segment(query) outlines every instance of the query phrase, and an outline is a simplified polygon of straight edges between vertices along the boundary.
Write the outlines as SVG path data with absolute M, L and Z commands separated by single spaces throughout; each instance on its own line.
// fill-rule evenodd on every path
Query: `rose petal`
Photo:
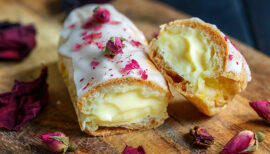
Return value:
M 131 45 L 137 47 L 138 47 L 142 44 L 140 42 L 133 40 L 131 40 Z
M 128 64 L 126 64 L 124 68 L 123 68 L 119 70 L 124 73 L 125 72 L 135 69 L 139 69 L 140 67 L 140 66 L 136 60 L 132 59 Z
M 47 67 L 43 67 L 40 76 L 36 79 L 32 81 L 25 82 L 19 81 L 15 81 L 15 83 L 11 92 L 8 92 L 0 94 L 0 127 L 3 127 L 10 130 L 18 130 L 26 123 L 35 117 L 40 111 L 46 105 L 48 101 L 48 86 L 46 82 L 47 76 Z
M 18 24 L 13 24 L 6 22 L 2 23 L 0 23 L 0 59 L 9 60 L 21 60 L 25 58 L 31 51 L 36 45 L 36 41 L 35 37 L 36 33 L 35 27 L 32 25 L 25 26 L 21 26 Z
M 121 153 L 124 154 L 146 154 L 145 150 L 144 150 L 143 146 L 138 146 L 138 148 L 134 148 L 131 146 L 126 146 L 123 152 Z

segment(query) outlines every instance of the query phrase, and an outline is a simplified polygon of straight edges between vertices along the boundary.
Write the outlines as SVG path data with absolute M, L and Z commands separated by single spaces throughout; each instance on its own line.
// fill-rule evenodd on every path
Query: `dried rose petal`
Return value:
M 98 7 L 96 8 L 95 8 L 93 17 L 94 17 L 95 20 L 99 23 L 103 24 L 110 21 L 110 13 L 106 8 Z
M 96 69 L 94 68 L 100 64 L 100 63 L 96 61 L 92 61 L 90 65 L 91 65 L 93 69 Z
M 35 37 L 36 33 L 35 27 L 33 25 L 23 26 L 19 26 L 21 25 L 16 23 L 14 24 L 7 22 L 2 22 L 4 23 L 0 23 L 0 59 L 9 60 L 21 60 L 25 58 L 36 45 L 36 41 Z
M 136 60 L 132 59 L 128 64 L 126 64 L 124 68 L 120 69 L 121 72 L 124 72 L 129 71 L 135 69 L 139 69 L 140 67 L 140 66 Z
M 251 102 L 249 103 L 252 108 L 256 111 L 259 116 L 269 122 L 270 122 L 270 102 L 268 101 L 267 101 L 261 100 L 263 101 L 259 101 Z
M 212 144 L 213 144 L 214 140 L 214 139 L 211 134 L 210 135 L 206 129 L 199 128 L 198 126 L 195 126 L 194 128 L 190 130 L 190 134 L 193 138 L 193 144 L 197 145 L 201 147 L 207 148 L 208 147 Z
M 48 147 L 54 152 L 61 152 L 65 153 L 69 148 L 70 151 L 74 151 L 77 147 L 78 146 L 74 143 L 69 141 L 69 137 L 67 137 L 64 133 L 60 132 L 50 132 L 52 133 L 48 133 L 39 135 L 39 137 L 43 142 L 43 143 L 47 144 Z
M 88 35 L 85 35 L 82 39 L 85 41 L 87 41 L 85 42 L 91 44 L 92 43 L 97 39 L 101 38 L 102 36 L 102 32 L 98 32 L 100 33 L 92 33 Z
M 47 67 L 43 67 L 40 76 L 36 79 L 32 81 L 24 82 L 15 80 L 15 83 L 11 92 L 7 92 L 2 94 L 0 94 L 0 127 L 3 127 L 10 130 L 18 130 L 26 123 L 30 120 L 34 118 L 43 107 L 47 104 L 48 100 L 48 86 L 46 82 L 47 76 Z
M 147 76 L 145 69 L 141 74 L 141 78 L 144 80 L 146 80 L 148 78 L 148 74 Z
M 235 136 L 226 144 L 224 148 L 220 153 L 221 154 L 236 154 L 238 153 L 249 154 L 257 150 L 258 148 L 258 143 L 263 141 L 264 140 L 264 136 L 263 134 L 259 132 L 255 134 L 251 131 L 247 130 L 245 130 L 239 133 Z
M 81 49 L 82 45 L 78 43 L 75 43 L 73 47 L 74 52 L 75 51 L 79 51 Z
M 105 45 L 101 42 L 96 42 L 96 46 L 97 45 L 99 49 L 104 49 L 105 47 Z
M 122 23 L 118 21 L 114 21 L 112 20 L 108 22 L 108 24 L 117 25 L 121 24 Z
M 131 40 L 131 45 L 137 47 L 138 47 L 142 44 L 140 42 L 133 40 Z
M 233 55 L 229 54 L 228 58 L 229 58 L 230 61 L 233 60 Z
M 125 40 L 118 37 L 111 37 L 109 41 L 106 43 L 106 47 L 105 54 L 108 56 L 115 56 L 116 54 L 123 53 L 122 49 L 123 49 L 124 46 L 122 42 Z
M 134 148 L 131 146 L 126 146 L 123 152 L 121 153 L 124 154 L 146 154 L 145 150 L 144 150 L 143 146 L 138 146 L 138 148 Z

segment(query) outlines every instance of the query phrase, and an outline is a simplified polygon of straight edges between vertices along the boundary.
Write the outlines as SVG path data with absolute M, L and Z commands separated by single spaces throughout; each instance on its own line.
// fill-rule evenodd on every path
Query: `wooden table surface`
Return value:
M 252 73 L 252 80 L 249 84 L 246 90 L 235 98 L 228 108 L 218 115 L 210 118 L 200 113 L 187 101 L 180 96 L 176 96 L 174 101 L 169 104 L 168 111 L 170 117 L 160 128 L 104 137 L 92 137 L 81 132 L 66 88 L 58 71 L 57 66 L 57 46 L 64 15 L 55 10 L 57 4 L 52 0 L 0 0 L 0 20 L 20 21 L 25 24 L 34 23 L 38 32 L 37 39 L 38 43 L 36 48 L 32 52 L 26 59 L 20 62 L 0 62 L 0 92 L 9 91 L 13 85 L 14 79 L 23 80 L 27 81 L 37 77 L 40 72 L 41 64 L 46 64 L 49 69 L 49 79 L 48 77 L 50 101 L 48 105 L 42 113 L 22 127 L 21 131 L 8 131 L 4 129 L 0 129 L 0 153 L 49 153 L 49 150 L 40 141 L 37 137 L 38 134 L 54 131 L 62 131 L 72 138 L 79 146 L 75 153 L 121 153 L 126 145 L 134 146 L 143 145 L 147 153 L 216 153 L 220 152 L 225 144 L 238 132 L 247 129 L 255 132 L 260 131 L 266 135 L 266 139 L 259 147 L 258 153 L 270 153 L 270 125 L 261 120 L 249 106 L 247 102 L 251 101 L 265 99 L 270 99 L 270 83 L 268 78 L 270 77 L 270 61 L 268 57 L 253 49 L 239 42 L 235 41 L 236 44 L 245 56 L 250 66 Z M 112 3 L 117 9 L 133 20 L 136 25 L 145 33 L 146 37 L 150 40 L 152 36 L 153 32 L 157 31 L 159 25 L 176 19 L 182 19 L 190 16 L 155 1 L 145 0 L 118 0 Z M 215 143 L 208 150 L 198 149 L 190 144 L 190 140 L 187 134 L 190 128 L 194 127 L 195 124 L 207 129 L 215 137 Z

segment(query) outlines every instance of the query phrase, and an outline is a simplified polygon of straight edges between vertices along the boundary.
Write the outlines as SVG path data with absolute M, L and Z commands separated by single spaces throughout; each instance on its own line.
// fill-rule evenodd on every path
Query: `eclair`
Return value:
M 245 59 L 237 47 L 214 25 L 206 23 L 198 18 L 190 18 L 192 19 L 177 20 L 161 26 L 161 28 L 158 36 L 151 41 L 148 54 L 157 67 L 162 73 L 166 79 L 173 88 L 185 97 L 199 109 L 200 111 L 209 116 L 215 115 L 224 109 L 227 105 L 234 97 L 237 94 L 244 90 L 251 79 L 251 75 L 249 67 Z
M 162 124 L 168 116 L 167 111 L 167 106 L 171 96 L 166 80 L 151 61 L 147 55 L 148 45 L 143 33 L 126 17 L 120 13 L 112 6 L 108 4 L 100 5 L 91 4 L 73 10 L 65 20 L 63 29 L 60 36 L 59 55 L 59 69 L 63 77 L 75 109 L 81 130 L 91 135 L 97 136 L 104 135 L 108 135 L 135 130 L 154 128 Z

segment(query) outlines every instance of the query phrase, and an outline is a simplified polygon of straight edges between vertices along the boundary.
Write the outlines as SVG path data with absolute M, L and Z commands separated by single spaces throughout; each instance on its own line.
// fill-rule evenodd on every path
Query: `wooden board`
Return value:
M 270 99 L 270 83 L 268 80 L 270 73 L 270 58 L 248 47 L 241 43 L 235 42 L 246 57 L 252 71 L 253 80 L 248 86 L 245 92 L 235 98 L 234 100 L 225 111 L 215 117 L 209 118 L 200 113 L 187 101 L 178 95 L 174 101 L 169 105 L 168 110 L 170 117 L 163 125 L 156 129 L 135 132 L 124 134 L 105 137 L 92 137 L 81 132 L 76 117 L 75 113 L 71 104 L 67 90 L 57 69 L 57 46 L 59 37 L 59 33 L 63 19 L 63 15 L 52 9 L 58 5 L 52 0 L 0 0 L 0 20 L 20 21 L 25 24 L 34 23 L 38 31 L 37 39 L 38 44 L 29 57 L 21 62 L 0 62 L 0 92 L 9 91 L 13 85 L 14 79 L 23 80 L 30 80 L 38 76 L 42 63 L 49 67 L 49 79 L 48 77 L 50 101 L 48 105 L 42 113 L 28 123 L 19 131 L 8 131 L 4 129 L 0 129 L 0 153 L 49 153 L 49 150 L 37 138 L 38 134 L 54 131 L 63 131 L 74 141 L 80 146 L 74 153 L 121 153 L 126 145 L 130 145 L 136 147 L 143 144 L 147 153 L 218 153 L 229 140 L 232 137 L 239 131 L 247 129 L 257 132 L 258 131 L 265 133 L 266 137 L 265 141 L 261 144 L 257 153 L 270 153 L 270 126 L 260 119 L 252 109 L 248 105 L 249 100 Z M 119 10 L 132 19 L 139 28 L 145 33 L 146 37 L 150 40 L 152 36 L 153 32 L 157 31 L 159 25 L 175 19 L 187 18 L 188 16 L 162 4 L 155 1 L 139 0 L 118 0 L 113 3 Z M 187 134 L 193 126 L 198 125 L 207 129 L 215 138 L 215 144 L 206 150 L 198 149 L 192 146 Z

